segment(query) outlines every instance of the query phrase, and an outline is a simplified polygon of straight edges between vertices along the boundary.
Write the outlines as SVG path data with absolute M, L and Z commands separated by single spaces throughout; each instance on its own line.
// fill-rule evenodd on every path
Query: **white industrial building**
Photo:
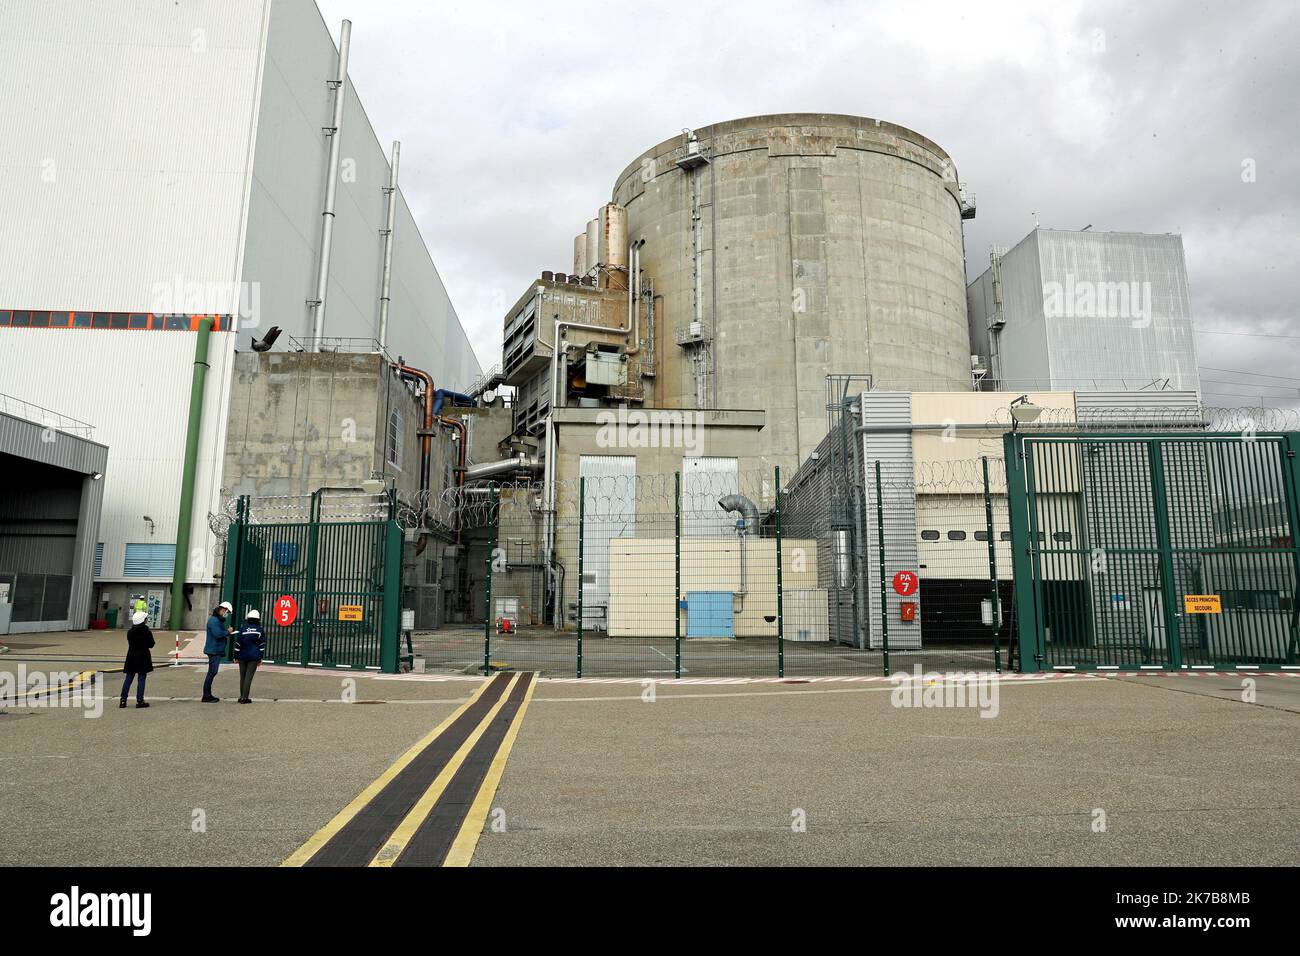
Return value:
M 984 388 L 1137 390 L 1152 387 L 1200 391 L 1194 327 L 1182 239 L 1180 235 L 1037 228 L 1009 250 L 993 248 L 988 269 L 967 287 L 971 350 Z
M 221 3 L 160 4 L 146 0 L 118 0 L 107 4 L 15 4 L 0 35 L 0 144 L 6 167 L 0 190 L 7 228 L 0 232 L 0 391 L 93 425 L 95 441 L 109 447 L 95 578 L 103 587 L 134 593 L 170 583 L 177 540 L 192 377 L 202 318 L 212 319 L 193 492 L 186 625 L 201 619 L 211 602 L 216 553 L 206 517 L 221 508 L 234 353 L 278 326 L 278 350 L 339 339 L 382 341 L 388 352 L 428 372 L 439 388 L 463 389 L 482 372 L 400 189 L 389 204 L 393 166 L 350 83 L 342 83 L 340 114 L 334 113 L 341 55 L 312 0 L 225 0 Z M 336 172 L 332 217 L 325 213 L 331 168 Z M 333 241 L 322 242 L 328 219 Z

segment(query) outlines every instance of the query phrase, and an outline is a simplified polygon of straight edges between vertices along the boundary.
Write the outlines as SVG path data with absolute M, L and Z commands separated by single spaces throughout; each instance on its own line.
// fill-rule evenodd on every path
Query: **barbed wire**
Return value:
M 593 519 L 613 520 L 675 513 L 680 492 L 680 513 L 687 519 L 713 518 L 723 513 L 716 504 L 724 495 L 739 494 L 749 498 L 765 516 L 775 505 L 776 469 L 755 469 L 733 472 L 702 470 L 677 474 L 605 475 L 555 480 L 555 521 L 576 521 L 584 486 L 582 511 Z M 1300 431 L 1300 409 L 1252 406 L 1159 408 L 1129 406 L 1103 409 L 1043 408 L 1035 421 L 1015 424 L 1022 434 L 1049 432 L 1102 436 L 1119 431 L 1139 433 L 1163 431 L 1214 432 L 1250 437 L 1259 433 Z M 544 482 L 536 478 L 489 484 L 481 483 L 435 491 L 398 492 L 395 519 L 402 528 L 421 528 L 445 535 L 486 526 L 492 521 L 514 523 L 543 520 L 547 508 Z M 917 496 L 967 495 L 982 493 L 986 460 L 990 489 L 1000 494 L 1007 486 L 1001 434 L 982 436 L 953 428 L 952 440 L 978 439 L 970 446 L 986 453 L 958 459 L 929 459 L 913 463 L 882 461 L 882 501 L 900 501 Z M 862 460 L 864 475 L 856 475 L 850 459 L 837 454 L 811 459 L 792 474 L 782 475 L 785 507 L 793 513 L 815 501 L 846 500 L 871 488 L 875 461 Z M 387 494 L 328 493 L 321 496 L 320 517 L 325 521 L 386 520 L 389 506 Z M 248 496 L 246 520 L 253 524 L 309 522 L 313 495 Z M 237 516 L 239 496 L 228 496 L 208 518 L 209 530 L 222 541 Z M 985 422 L 992 431 L 1011 430 L 1010 409 L 998 408 Z

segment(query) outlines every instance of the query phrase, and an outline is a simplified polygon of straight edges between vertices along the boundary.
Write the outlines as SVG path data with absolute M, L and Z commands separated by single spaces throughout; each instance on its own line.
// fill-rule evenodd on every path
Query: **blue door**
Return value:
M 720 592 L 690 592 L 687 596 L 687 637 L 721 637 L 734 638 L 733 605 L 733 593 L 728 591 Z

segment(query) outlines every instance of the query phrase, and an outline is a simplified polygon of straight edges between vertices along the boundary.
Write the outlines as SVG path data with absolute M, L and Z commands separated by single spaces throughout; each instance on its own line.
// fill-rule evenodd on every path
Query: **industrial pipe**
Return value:
M 732 494 L 724 497 L 718 501 L 718 506 L 728 513 L 738 513 L 742 515 L 742 520 L 737 522 L 737 535 L 739 539 L 740 551 L 739 557 L 740 565 L 740 580 L 737 595 L 742 601 L 747 594 L 747 556 L 746 539 L 748 535 L 758 533 L 759 517 L 757 506 L 744 495 Z
M 431 447 L 434 417 L 433 410 L 433 398 L 434 386 L 432 378 L 427 372 L 410 366 L 394 363 L 392 367 L 402 375 L 422 381 L 425 386 L 424 399 L 424 413 L 421 440 L 421 462 L 420 487 L 422 491 L 427 491 L 429 487 L 428 467 Z
M 198 447 L 201 425 L 206 375 L 208 368 L 207 358 L 210 332 L 213 326 L 213 318 L 206 317 L 201 319 L 198 326 L 193 366 L 186 442 L 184 456 L 174 562 L 169 623 L 171 630 L 179 630 L 182 625 L 182 613 L 184 602 L 184 587 L 189 566 L 189 551 Z
M 341 131 L 346 95 L 347 70 L 350 45 L 351 21 L 344 19 L 341 27 L 337 77 L 332 83 L 335 95 L 331 125 L 328 131 L 331 139 L 327 173 L 326 194 L 323 212 L 322 236 L 318 264 L 317 292 L 314 307 L 312 351 L 319 351 L 324 330 L 331 247 L 337 191 L 338 168 L 341 145 Z
M 391 297 L 392 259 L 394 242 L 396 211 L 396 203 L 400 157 L 400 141 L 393 141 L 389 184 L 387 188 L 387 215 L 384 239 L 382 292 L 381 290 L 378 340 L 382 350 L 387 344 L 387 336 L 389 312 Z
M 524 470 L 537 470 L 540 466 L 539 459 L 520 452 L 517 456 L 492 462 L 477 464 L 466 468 L 464 472 L 464 481 L 478 481 L 495 475 Z
M 455 403 L 459 403 L 468 407 L 473 407 L 476 403 L 474 397 L 448 389 L 437 389 L 435 393 L 433 411 L 436 417 L 441 414 L 445 400 L 450 399 Z

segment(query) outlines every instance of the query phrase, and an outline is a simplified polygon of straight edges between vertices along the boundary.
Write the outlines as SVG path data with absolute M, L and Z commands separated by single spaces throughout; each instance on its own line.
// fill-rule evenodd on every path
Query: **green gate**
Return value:
M 1299 433 L 1245 434 L 1007 434 L 1005 444 L 1021 670 L 1205 669 L 1296 665 L 1300 555 L 1296 543 Z
M 254 524 L 249 521 L 247 503 L 241 499 L 236 520 L 229 529 L 223 595 L 235 608 L 234 619 L 240 622 L 249 609 L 259 609 L 267 640 L 267 661 L 278 664 L 397 671 L 400 615 L 402 531 L 395 520 L 353 521 L 321 521 L 314 506 L 312 521 L 297 523 Z

